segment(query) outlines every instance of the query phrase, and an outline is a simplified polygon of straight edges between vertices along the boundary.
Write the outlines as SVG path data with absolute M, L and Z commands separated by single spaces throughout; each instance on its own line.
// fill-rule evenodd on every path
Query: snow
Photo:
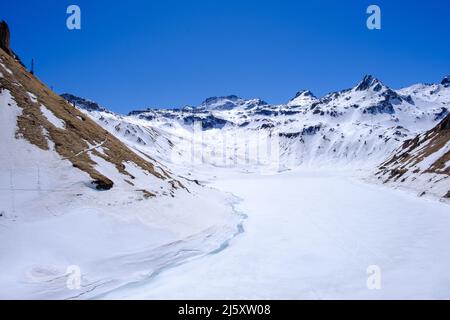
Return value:
M 365 77 L 369 80 L 367 89 L 360 90 L 361 81 L 355 88 L 332 93 L 319 99 L 315 98 L 310 91 L 301 91 L 286 105 L 260 105 L 255 103 L 250 107 L 243 107 L 243 103 L 256 100 L 243 100 L 233 96 L 207 99 L 199 108 L 188 108 L 181 110 L 151 110 L 133 113 L 129 116 L 116 115 L 110 112 L 89 112 L 90 116 L 113 134 L 118 135 L 122 141 L 150 154 L 157 156 L 159 160 L 175 165 L 188 159 L 190 155 L 189 141 L 206 149 L 214 150 L 227 143 L 225 137 L 236 136 L 241 143 L 247 136 L 251 140 L 259 133 L 268 135 L 268 143 L 280 144 L 280 169 L 284 170 L 299 167 L 345 167 L 356 166 L 370 169 L 375 167 L 383 161 L 407 139 L 432 128 L 442 119 L 437 116 L 446 114 L 444 108 L 450 102 L 450 89 L 440 85 L 424 85 L 393 91 L 373 77 Z M 184 123 L 186 118 L 193 117 L 199 121 L 210 116 L 228 123 L 221 129 L 215 128 L 201 132 L 201 141 L 192 125 Z M 386 111 L 372 113 L 367 111 L 384 105 L 386 96 L 390 97 L 386 105 L 392 106 L 393 114 Z M 231 162 L 240 162 L 239 151 L 236 156 L 231 155 Z M 217 165 L 217 157 L 212 157 L 209 164 Z M 242 169 L 247 170 L 248 166 L 243 165 Z M 240 105 L 235 101 L 242 101 Z
M 287 104 L 287 106 L 308 106 L 317 101 L 317 99 L 310 91 L 304 90 L 298 92 L 295 98 L 291 99 Z
M 229 247 L 225 250 L 165 271 L 156 278 L 110 292 L 105 298 L 170 299 L 385 299 L 416 299 L 427 298 L 450 299 L 450 251 L 447 246 L 450 242 L 448 206 L 438 202 L 421 199 L 409 194 L 382 187 L 361 182 L 348 174 L 339 174 L 323 171 L 304 170 L 268 176 L 251 175 L 220 178 L 213 184 L 221 189 L 232 192 L 243 200 L 236 209 L 248 216 L 243 225 L 244 231 L 230 242 Z M 366 285 L 367 277 L 366 269 L 373 264 L 381 268 L 381 290 L 369 290 Z
M 40 109 L 43 114 L 47 119 L 50 123 L 51 123 L 56 127 L 60 129 L 65 129 L 65 122 L 61 119 L 57 117 L 54 113 L 45 106 L 43 105 L 41 105 Z
M 6 66 L 4 63 L 0 62 L 0 66 L 11 75 L 14 73 L 8 68 Z
M 134 201 L 130 199 L 119 204 L 116 200 L 124 197 L 118 192 L 114 192 L 101 198 L 81 188 L 73 192 L 84 192 L 77 200 L 62 192 L 57 196 L 64 197 L 64 201 L 51 197 L 45 191 L 40 194 L 46 199 L 29 208 L 36 211 L 48 208 L 50 215 L 44 219 L 28 219 L 20 222 L 6 221 L 1 224 L 2 230 L 0 237 L 2 259 L 0 265 L 3 271 L 0 277 L 0 298 L 36 298 L 43 299 L 80 297 L 85 298 L 96 297 L 110 290 L 158 273 L 160 270 L 196 256 L 200 256 L 217 249 L 236 232 L 235 226 L 239 221 L 231 216 L 228 206 L 218 204 L 226 202 L 220 194 L 211 192 L 207 198 L 191 196 L 187 194 L 177 194 L 176 198 L 153 199 L 149 201 Z M 66 268 L 72 265 L 80 266 L 83 276 L 83 287 L 79 290 L 69 290 L 66 286 L 67 277 Z M 41 273 L 46 274 L 44 278 L 39 277 Z
M 114 181 L 114 187 L 106 192 L 93 189 L 90 177 L 52 150 L 44 151 L 15 136 L 17 118 L 22 112 L 6 89 L 0 93 L 0 136 L 5 152 L 0 153 L 0 269 L 0 298 L 78 299 L 101 298 L 206 298 L 330 299 L 335 298 L 450 298 L 449 204 L 373 183 L 367 176 L 407 139 L 432 128 L 440 121 L 435 117 L 450 100 L 450 90 L 440 85 L 418 85 L 396 91 L 399 96 L 391 100 L 394 112 L 364 112 L 369 108 L 383 104 L 385 94 L 394 92 L 373 78 L 368 78 L 370 86 L 363 90 L 355 88 L 331 94 L 318 100 L 305 90 L 286 105 L 267 105 L 260 99 L 246 100 L 233 96 L 208 99 L 201 107 L 182 110 L 152 110 L 125 116 L 113 113 L 90 101 L 70 97 L 84 113 L 128 146 L 133 153 L 151 156 L 157 172 L 165 171 L 189 186 L 188 190 L 171 188 L 169 181 L 156 178 L 130 162 L 122 163 L 134 179 L 119 172 L 115 166 L 98 155 L 106 152 L 102 141 L 83 150 L 94 162 L 95 169 Z M 408 175 L 407 185 L 434 194 L 448 190 L 448 179 L 435 174 L 423 174 L 416 178 Z M 367 267 L 378 265 L 382 273 L 382 290 L 370 290 L 366 287 Z M 67 267 L 79 266 L 82 273 L 82 287 L 73 291 L 65 285 L 68 278 Z M 189 117 L 228 121 L 221 129 L 215 126 L 202 130 L 185 121 Z M 65 129 L 65 122 L 42 104 L 40 108 L 47 120 L 59 129 Z M 272 153 L 262 160 L 259 156 L 269 145 Z M 432 156 L 425 165 L 448 150 L 448 146 Z M 145 200 L 143 189 L 157 195 Z M 36 96 L 29 92 L 32 101 L 37 102 Z M 202 186 L 186 179 L 199 180 Z M 311 108 L 314 102 L 321 111 Z M 412 103 L 407 101 L 406 95 L 411 95 Z
M 84 172 L 74 168 L 71 162 L 62 158 L 55 152 L 42 150 L 23 139 L 15 137 L 17 118 L 22 112 L 7 89 L 0 92 L 0 136 L 4 150 L 0 155 L 0 266 L 0 299 L 38 298 L 43 299 L 89 298 L 99 296 L 111 290 L 159 273 L 163 269 L 219 249 L 237 233 L 241 218 L 230 205 L 236 200 L 231 196 L 206 187 L 189 185 L 189 192 L 183 189 L 174 191 L 173 198 L 169 195 L 145 199 L 142 193 L 122 181 L 123 176 L 109 163 L 98 157 L 94 158 L 100 172 L 107 172 L 115 182 L 115 188 L 102 192 L 90 187 L 91 178 Z M 150 192 L 164 184 L 150 175 L 146 176 L 133 163 L 126 163 L 126 168 L 134 174 L 139 183 L 136 188 L 146 187 Z M 83 275 L 82 288 L 72 291 L 65 285 L 68 278 L 67 268 L 73 265 L 79 266 Z M 90 146 L 97 149 L 102 146 Z

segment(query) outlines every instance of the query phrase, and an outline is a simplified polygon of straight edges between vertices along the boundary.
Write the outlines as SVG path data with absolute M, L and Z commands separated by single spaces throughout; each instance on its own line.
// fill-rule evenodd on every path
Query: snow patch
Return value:
M 1 62 L 0 61 L 0 66 L 2 66 L 2 68 L 6 70 L 9 74 L 13 75 L 13 73 L 10 69 L 6 67 L 6 65 Z
M 41 103 L 41 105 L 40 109 L 43 114 L 51 124 L 60 129 L 65 129 L 65 122 L 61 119 L 56 116 L 53 112 L 43 105 Z
M 38 99 L 37 99 L 36 95 L 30 92 L 27 92 L 27 93 L 30 98 L 32 102 L 37 103 Z

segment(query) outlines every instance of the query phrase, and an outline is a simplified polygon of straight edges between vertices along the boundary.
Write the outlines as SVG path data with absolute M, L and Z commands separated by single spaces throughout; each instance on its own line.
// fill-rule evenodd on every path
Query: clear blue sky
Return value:
M 448 19 L 450 15 L 450 1 L 438 0 L 417 1 L 375 0 L 318 1 L 250 0 L 140 0 L 117 1 L 53 0 L 0 0 L 1 16 L 11 27 L 13 48 L 27 65 L 35 58 L 37 75 L 57 92 L 69 92 L 95 100 L 115 111 L 126 113 L 132 109 L 152 106 L 169 107 L 196 105 L 209 96 L 236 94 L 245 98 L 258 97 L 272 103 L 286 102 L 300 89 L 309 89 L 319 96 L 329 92 L 353 86 L 366 73 L 373 74 L 389 85 L 395 88 L 418 82 L 437 82 L 450 72 L 450 41 Z M 80 5 L 82 12 L 82 30 L 70 32 L 66 27 L 66 7 L 71 4 Z M 382 31 L 369 31 L 366 27 L 366 9 L 369 4 L 378 4 L 382 11 Z

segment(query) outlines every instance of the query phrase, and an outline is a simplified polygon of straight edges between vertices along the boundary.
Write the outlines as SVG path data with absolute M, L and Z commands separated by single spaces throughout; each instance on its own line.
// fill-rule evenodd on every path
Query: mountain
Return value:
M 0 49 L 0 141 L 3 149 L 0 155 L 0 234 L 1 252 L 0 267 L 6 276 L 0 277 L 0 294 L 0 299 L 36 298 L 41 299 L 76 299 L 97 297 L 117 288 L 154 275 L 185 260 L 220 250 L 239 230 L 241 218 L 230 205 L 235 200 L 229 195 L 205 186 L 192 178 L 180 176 L 156 159 L 160 155 L 142 151 L 124 143 L 116 136 L 91 119 L 91 113 L 115 114 L 92 102 L 67 95 L 60 97 L 21 65 L 14 54 Z M 80 269 L 82 286 L 74 291 L 69 285 L 72 266 Z
M 159 155 L 159 160 L 165 163 L 177 163 L 192 160 L 191 149 L 207 147 L 210 160 L 216 166 L 221 164 L 226 166 L 224 158 L 230 158 L 242 162 L 249 145 L 262 138 L 279 146 L 276 163 L 280 171 L 300 167 L 374 168 L 382 162 L 406 140 L 432 128 L 448 114 L 448 105 L 450 101 L 450 89 L 445 84 L 415 85 L 398 90 L 393 90 L 371 75 L 367 75 L 352 88 L 330 93 L 320 98 L 315 97 L 309 90 L 302 90 L 285 105 L 273 105 L 258 103 L 249 107 L 249 100 L 243 100 L 235 96 L 209 98 L 198 108 L 168 109 L 151 109 L 131 112 L 126 116 L 104 112 L 88 112 L 92 119 L 120 138 L 125 144 L 131 144 L 143 152 Z M 231 136 L 236 142 L 237 148 L 231 146 L 223 147 Z M 253 167 L 258 161 L 252 157 L 243 167 Z M 202 129 L 201 135 L 194 128 Z
M 108 110 L 95 102 L 78 97 L 71 94 L 65 93 L 60 95 L 63 98 L 73 105 L 79 108 L 89 111 L 101 111 L 105 112 Z
M 379 166 L 379 170 L 375 175 L 384 183 L 395 187 L 411 189 L 419 191 L 419 195 L 431 194 L 440 197 L 450 198 L 450 115 L 447 115 L 439 124 L 432 129 L 413 138 L 405 141 L 393 156 Z
M 260 106 L 267 105 L 267 103 L 260 99 L 252 99 L 248 100 L 240 98 L 235 95 L 228 95 L 230 96 L 212 97 L 208 98 L 198 107 L 207 110 L 229 110 L 237 108 L 247 109 Z
M 10 118 L 17 114 L 17 129 L 16 136 L 30 144 L 29 150 L 36 150 L 35 154 L 40 154 L 39 150 L 56 152 L 61 158 L 70 162 L 72 166 L 90 176 L 93 186 L 100 190 L 107 190 L 116 185 L 130 185 L 127 181 L 136 181 L 136 189 L 142 188 L 148 194 L 152 194 L 160 188 L 160 184 L 170 186 L 169 181 L 174 178 L 159 168 L 160 165 L 154 162 L 151 157 L 135 153 L 109 133 L 53 92 L 36 78 L 29 73 L 10 56 L 1 50 L 1 66 L 4 72 L 0 79 L 3 111 L 9 114 L 6 118 Z M 148 182 L 141 184 L 140 179 L 136 179 L 136 175 L 152 177 Z M 152 186 L 151 180 L 160 181 Z M 16 153 L 15 158 L 21 155 Z M 32 160 L 29 155 L 25 157 Z M 112 171 L 109 167 L 116 168 Z M 147 179 L 142 178 L 142 182 Z M 19 153 L 23 151 L 19 149 Z

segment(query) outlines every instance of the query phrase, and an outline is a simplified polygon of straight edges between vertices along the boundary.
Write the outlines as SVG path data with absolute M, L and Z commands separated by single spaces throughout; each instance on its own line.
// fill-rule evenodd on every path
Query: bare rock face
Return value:
M 20 58 L 10 47 L 10 32 L 8 24 L 4 21 L 0 21 L 0 48 L 6 53 L 18 62 L 24 67 L 25 67 Z
M 450 130 L 450 114 L 440 122 L 436 130 L 441 131 Z
M 14 57 L 14 53 L 13 52 L 10 48 L 10 33 L 8 25 L 5 21 L 1 21 L 0 24 L 0 48 L 2 49 L 8 54 L 13 57 Z

